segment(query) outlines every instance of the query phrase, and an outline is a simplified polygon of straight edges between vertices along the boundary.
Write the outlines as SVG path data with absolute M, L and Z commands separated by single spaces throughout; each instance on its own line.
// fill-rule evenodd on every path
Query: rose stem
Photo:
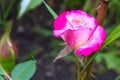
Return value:
M 77 58 L 77 68 L 78 66 L 77 75 L 78 77 L 77 78 L 78 80 L 82 80 L 81 77 L 82 79 L 81 72 L 81 64 L 79 60 Z
M 100 9 L 99 7 L 97 17 L 98 23 L 99 25 L 103 26 L 104 21 L 106 14 L 109 1 L 110 0 L 101 0 L 100 3 Z M 87 73 L 86 78 L 87 79 L 91 76 L 87 75 L 90 74 L 92 68 L 93 62 L 91 64 L 90 63 L 86 69 L 86 73 L 87 71 L 86 75 Z
M 106 16 L 107 9 L 109 1 L 110 0 L 101 0 L 100 3 L 100 9 L 99 7 L 97 16 L 98 24 L 102 26 L 103 26 L 105 16 Z M 85 71 L 82 75 L 84 75 L 86 73 L 88 75 L 83 76 L 84 78 L 83 79 L 87 79 L 91 76 L 89 75 L 90 73 L 92 68 L 93 62 L 90 64 L 89 64 Z M 82 77 L 79 75 L 79 74 L 78 72 L 78 76 Z M 81 80 L 81 79 L 77 79 L 80 80 Z
M 98 24 L 102 26 L 103 26 L 105 16 L 106 16 L 107 9 L 109 1 L 110 0 L 101 0 L 100 3 L 100 9 L 99 7 L 97 16 Z

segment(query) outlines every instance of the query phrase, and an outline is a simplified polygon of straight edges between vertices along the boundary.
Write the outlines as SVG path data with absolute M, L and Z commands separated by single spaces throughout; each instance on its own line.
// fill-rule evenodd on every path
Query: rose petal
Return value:
M 84 56 L 89 56 L 93 53 L 99 50 L 104 42 L 104 41 L 106 37 L 106 33 L 104 29 L 102 28 L 104 27 L 98 26 L 94 33 L 93 34 L 93 35 L 86 45 L 84 46 L 83 46 L 74 52 L 76 53 L 76 54 Z
M 92 16 L 88 14 L 83 11 L 79 10 L 70 10 L 72 11 L 67 11 L 59 15 L 54 22 L 54 31 L 53 32 L 54 36 L 59 37 L 61 36 L 59 35 L 62 35 L 65 31 L 70 30 L 76 30 L 80 29 L 84 27 L 85 28 L 91 28 L 91 30 L 93 33 L 96 28 L 98 24 L 96 19 Z
M 98 24 L 96 19 L 92 16 L 88 14 L 81 10 L 73 10 L 69 12 L 70 13 L 66 15 L 67 22 L 68 20 L 70 22 L 75 19 L 82 20 L 82 23 L 78 25 L 73 24 L 72 27 L 73 25 L 73 29 L 71 30 L 76 30 L 81 28 L 82 27 L 91 28 L 92 29 L 96 28 Z
M 74 30 L 68 30 L 61 35 L 61 37 L 69 46 L 75 50 L 80 48 L 82 46 L 86 44 L 90 35 L 91 31 L 91 29 L 86 28 L 82 28 L 84 29 L 76 30 L 72 31 Z
M 67 20 L 65 16 L 65 15 L 69 13 L 67 11 L 63 13 L 58 16 L 54 22 L 54 30 L 60 30 L 64 29 L 65 25 L 66 27 Z

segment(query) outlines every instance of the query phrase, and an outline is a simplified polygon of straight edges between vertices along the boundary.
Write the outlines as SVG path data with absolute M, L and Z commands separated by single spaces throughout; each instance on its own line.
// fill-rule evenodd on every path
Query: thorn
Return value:
M 101 5 L 99 5 L 99 6 L 92 10 L 96 11 L 100 9 L 101 7 Z

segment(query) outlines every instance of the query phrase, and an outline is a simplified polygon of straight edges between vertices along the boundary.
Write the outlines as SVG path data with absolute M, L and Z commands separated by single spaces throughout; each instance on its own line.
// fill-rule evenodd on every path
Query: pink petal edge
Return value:
M 94 38 L 89 42 L 91 43 L 89 43 L 77 50 L 75 50 L 75 52 L 77 55 L 84 56 L 89 56 L 93 53 L 99 50 L 100 50 L 101 47 L 104 42 L 104 41 L 106 37 L 106 33 L 103 27 L 99 26 L 98 26 L 94 33 L 93 32 Z

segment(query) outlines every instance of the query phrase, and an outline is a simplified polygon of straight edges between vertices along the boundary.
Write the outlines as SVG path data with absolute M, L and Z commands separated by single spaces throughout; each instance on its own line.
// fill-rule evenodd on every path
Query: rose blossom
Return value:
M 104 42 L 106 35 L 106 33 L 104 29 L 102 28 L 104 27 L 99 26 L 96 19 L 92 16 L 88 14 L 83 11 L 79 10 L 70 10 L 72 11 L 68 11 L 64 12 L 58 16 L 54 22 L 54 30 L 53 32 L 54 36 L 62 38 L 68 46 L 74 50 L 76 54 L 83 56 L 89 56 L 93 53 L 99 50 Z

